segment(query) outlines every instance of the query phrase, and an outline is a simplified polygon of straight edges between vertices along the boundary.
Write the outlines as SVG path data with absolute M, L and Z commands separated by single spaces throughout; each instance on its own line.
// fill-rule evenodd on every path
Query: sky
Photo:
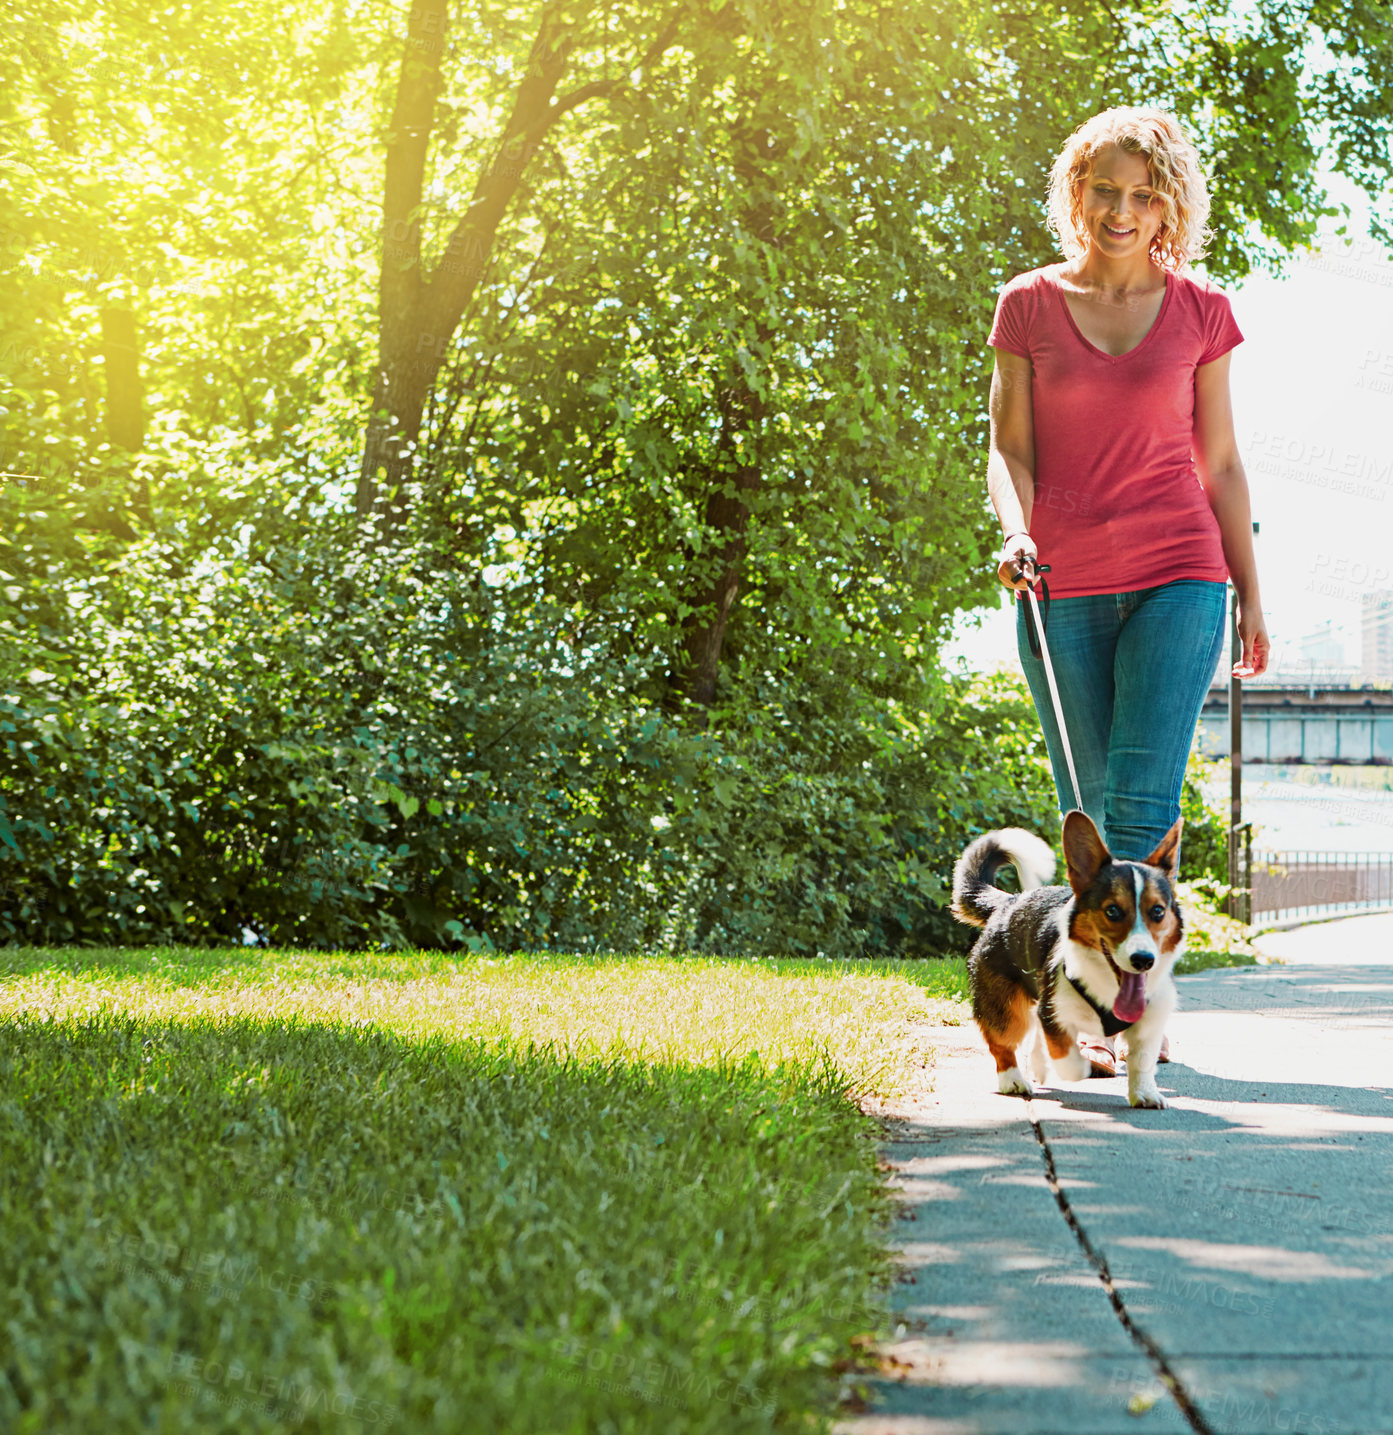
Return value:
M 1301 659 L 1299 640 L 1327 621 L 1347 663 L 1357 665 L 1360 658 L 1360 611 L 1364 593 L 1393 588 L 1393 261 L 1367 233 L 1357 190 L 1331 183 L 1331 194 L 1351 207 L 1350 241 L 1337 237 L 1330 219 L 1317 251 L 1293 259 L 1281 279 L 1257 273 L 1240 285 L 1226 285 L 1245 342 L 1232 352 L 1231 375 L 1235 427 L 1260 531 L 1256 541 L 1262 592 L 1276 667 Z M 1012 612 L 1004 606 L 961 621 L 947 656 L 978 668 L 1017 665 Z

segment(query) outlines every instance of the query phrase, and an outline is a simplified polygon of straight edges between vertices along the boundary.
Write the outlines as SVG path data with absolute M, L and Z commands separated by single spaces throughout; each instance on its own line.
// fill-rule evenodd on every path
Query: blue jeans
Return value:
M 1213 678 L 1225 637 L 1226 584 L 1210 581 L 1182 580 L 1138 591 L 1058 599 L 1051 603 L 1045 633 L 1078 778 L 1082 808 L 1093 819 L 1115 857 L 1142 860 L 1154 850 L 1179 815 L 1184 772 L 1203 701 Z M 1031 653 L 1026 627 L 1027 599 L 1017 599 L 1017 640 L 1024 670 L 1043 729 L 1063 813 L 1075 805 L 1043 662 Z

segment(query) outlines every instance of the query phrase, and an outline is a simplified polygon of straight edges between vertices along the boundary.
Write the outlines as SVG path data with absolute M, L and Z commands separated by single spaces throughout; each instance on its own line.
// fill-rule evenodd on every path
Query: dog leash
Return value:
M 1021 570 L 1024 577 L 1026 562 L 1035 569 L 1036 580 L 1027 580 L 1026 594 L 1028 599 L 1027 630 L 1033 653 L 1042 659 L 1072 786 L 1076 809 L 1082 809 L 1080 791 L 1060 699 L 1045 634 L 1045 620 L 1032 583 L 1038 580 L 1044 593 L 1044 612 L 1048 611 L 1049 600 L 1048 587 L 1042 575 L 1050 570 L 1049 565 L 1041 565 L 1033 555 L 1022 554 Z

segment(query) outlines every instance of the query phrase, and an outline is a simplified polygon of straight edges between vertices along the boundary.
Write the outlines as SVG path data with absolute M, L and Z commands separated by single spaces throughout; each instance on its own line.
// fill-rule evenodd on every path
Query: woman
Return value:
M 1269 650 L 1253 550 L 1248 488 L 1234 433 L 1228 378 L 1231 349 L 1242 340 L 1225 294 L 1183 270 L 1202 254 L 1210 199 L 1195 151 L 1174 117 L 1155 109 L 1113 108 L 1093 118 L 1071 136 L 1052 168 L 1047 210 L 1066 260 L 1013 278 L 1000 293 L 989 342 L 994 348 L 988 486 L 1005 537 L 998 563 L 999 579 L 1020 594 L 1037 558 L 1049 565 L 1048 643 L 1084 806 L 1117 856 L 1138 861 L 1151 853 L 1179 815 L 1180 791 L 1196 723 L 1225 639 L 1225 580 L 1235 584 L 1243 651 L 1235 676 L 1254 677 L 1267 666 Z M 1042 661 L 1029 650 L 1024 603 L 1018 599 L 1018 640 L 1023 666 L 1043 727 L 1062 811 L 1075 805 Z M 1096 1075 L 1114 1075 L 1115 1059 L 1109 1043 L 1084 1041 Z

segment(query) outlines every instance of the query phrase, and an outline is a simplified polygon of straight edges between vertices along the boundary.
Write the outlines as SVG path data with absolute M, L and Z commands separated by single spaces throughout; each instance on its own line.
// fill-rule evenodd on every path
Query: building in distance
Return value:
M 1363 682 L 1377 684 L 1393 680 L 1393 590 L 1382 590 L 1363 594 L 1362 598 L 1361 645 L 1360 675 Z

